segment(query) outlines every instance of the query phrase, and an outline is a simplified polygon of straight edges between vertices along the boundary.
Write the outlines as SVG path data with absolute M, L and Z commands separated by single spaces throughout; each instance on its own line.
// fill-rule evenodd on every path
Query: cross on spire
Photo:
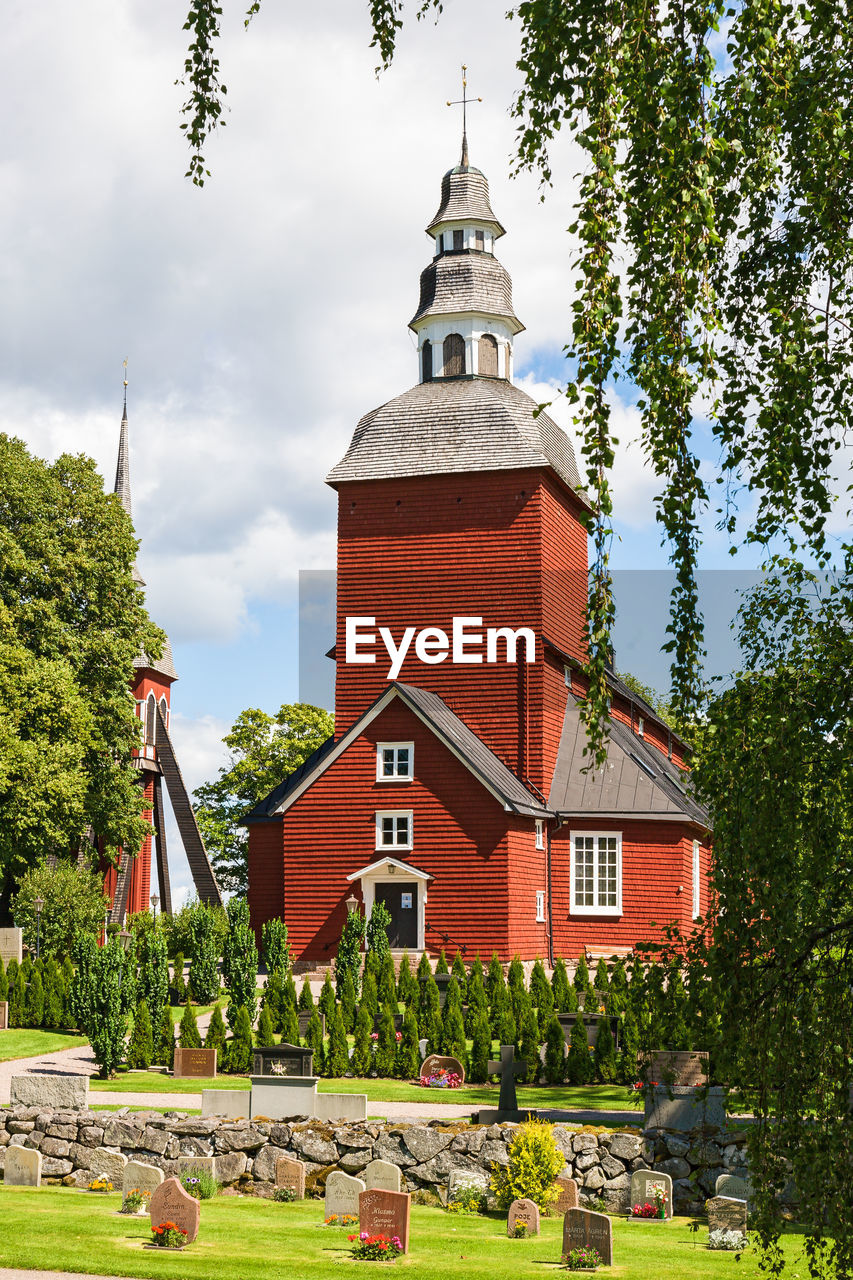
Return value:
M 462 144 L 461 167 L 467 169 L 469 164 L 467 136 L 467 106 L 469 102 L 483 102 L 482 97 L 468 99 L 467 90 L 467 65 L 462 63 L 462 98 L 458 100 L 447 101 L 448 106 L 463 105 L 463 133 Z

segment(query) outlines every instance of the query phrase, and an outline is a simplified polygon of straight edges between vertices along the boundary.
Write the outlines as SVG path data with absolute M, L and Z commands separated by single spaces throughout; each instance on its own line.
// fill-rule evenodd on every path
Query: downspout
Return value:
M 548 910 L 548 956 L 549 966 L 553 971 L 554 963 L 553 926 L 552 894 L 551 889 L 552 880 L 551 869 L 551 822 L 547 819 L 546 824 L 546 879 Z

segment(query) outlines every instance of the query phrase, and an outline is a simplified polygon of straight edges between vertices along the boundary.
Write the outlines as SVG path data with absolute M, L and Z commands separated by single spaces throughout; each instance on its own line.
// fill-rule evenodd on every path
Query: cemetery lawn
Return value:
M 251 1083 L 247 1077 L 222 1075 L 214 1078 L 192 1077 L 174 1078 L 170 1073 L 151 1071 L 130 1071 L 123 1069 L 114 1078 L 105 1080 L 95 1076 L 90 1077 L 90 1092 L 164 1093 L 173 1094 L 182 1093 L 199 1094 L 202 1089 L 222 1089 L 249 1090 Z
M 67 1188 L 1 1188 L 0 1205 L 4 1224 L 3 1267 L 52 1269 L 155 1280 L 266 1280 L 278 1272 L 304 1280 L 330 1280 L 343 1274 L 362 1275 L 349 1253 L 346 1232 L 322 1226 L 323 1201 L 313 1200 L 284 1205 L 254 1197 L 223 1197 L 202 1203 L 200 1233 L 197 1242 L 178 1253 L 142 1249 L 151 1236 L 146 1219 L 117 1217 L 120 1195 L 97 1196 Z M 563 1223 L 558 1219 L 544 1219 L 540 1236 L 521 1241 L 507 1240 L 505 1222 L 498 1218 L 454 1217 L 437 1208 L 411 1207 L 410 1254 L 392 1264 L 397 1273 L 412 1280 L 511 1280 L 572 1274 L 559 1268 Z M 756 1256 L 749 1250 L 738 1263 L 734 1254 L 708 1251 L 704 1246 L 705 1226 L 693 1237 L 686 1217 L 667 1224 L 632 1224 L 613 1218 L 615 1266 L 596 1274 L 628 1280 L 734 1280 L 759 1276 Z M 785 1236 L 786 1278 L 803 1269 L 799 1236 Z
M 0 1061 L 6 1061 L 37 1056 L 66 1049 L 82 1046 L 88 1043 L 87 1038 L 60 1031 L 48 1031 L 32 1029 L 11 1029 L 0 1032 Z

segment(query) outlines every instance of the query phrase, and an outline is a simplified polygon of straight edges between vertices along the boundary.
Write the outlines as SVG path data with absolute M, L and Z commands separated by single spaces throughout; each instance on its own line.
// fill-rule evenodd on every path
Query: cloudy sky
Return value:
M 450 0 L 440 23 L 414 23 L 404 32 L 394 67 L 377 79 L 364 2 L 319 0 L 304 6 L 268 0 L 247 33 L 240 5 L 224 0 L 221 64 L 231 110 L 206 152 L 213 176 L 201 191 L 184 179 L 188 156 L 178 124 L 185 43 L 180 6 L 166 0 L 10 0 L 0 56 L 4 124 L 0 152 L 0 428 L 21 437 L 42 457 L 69 451 L 92 454 L 112 484 L 121 404 L 122 359 L 128 357 L 134 515 L 150 612 L 171 634 L 180 681 L 174 691 L 173 731 L 190 788 L 214 774 L 223 757 L 220 738 L 240 709 L 255 704 L 271 710 L 298 697 L 296 585 L 299 570 L 334 568 L 335 501 L 322 477 L 342 454 L 358 417 L 416 381 L 415 341 L 406 327 L 432 247 L 422 231 L 437 206 L 441 174 L 459 158 L 460 118 L 445 102 L 460 95 L 460 63 L 468 62 L 470 91 L 485 100 L 470 111 L 471 160 L 490 178 L 494 209 L 509 230 L 498 251 L 514 279 L 516 310 L 528 328 L 516 344 L 516 379 L 539 401 L 558 394 L 573 289 L 568 226 L 581 162 L 568 137 L 556 151 L 557 184 L 542 204 L 535 177 L 510 178 L 517 32 L 495 0 Z M 628 399 L 613 399 L 620 449 L 614 482 L 620 535 L 614 563 L 627 573 L 665 567 L 650 503 L 657 487 L 636 444 L 637 416 Z M 632 630 L 623 633 L 637 673 L 655 677 L 657 638 L 646 620 L 641 655 Z M 732 568 L 721 539 L 713 535 L 705 551 L 706 569 Z M 551 412 L 568 426 L 567 408 L 557 402 Z

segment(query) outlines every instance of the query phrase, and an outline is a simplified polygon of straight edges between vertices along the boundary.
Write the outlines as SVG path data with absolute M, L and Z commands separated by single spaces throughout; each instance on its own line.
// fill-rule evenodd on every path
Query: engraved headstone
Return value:
M 337 1169 L 328 1175 L 325 1185 L 325 1217 L 336 1215 L 359 1215 L 359 1196 L 366 1188 L 363 1179 L 352 1177 Z
M 721 1229 L 746 1233 L 747 1229 L 747 1218 L 748 1206 L 745 1200 L 717 1196 L 707 1200 L 705 1205 L 708 1221 L 709 1231 Z
M 0 957 L 3 961 L 4 967 L 8 966 L 9 960 L 15 959 L 20 965 L 22 958 L 22 929 L 17 927 L 0 928 Z
M 42 1160 L 41 1153 L 34 1149 L 15 1145 L 7 1147 L 5 1151 L 4 1168 L 4 1185 L 40 1187 Z
M 551 1206 L 556 1214 L 564 1215 L 569 1209 L 578 1208 L 578 1184 L 575 1179 L 568 1177 L 556 1177 L 555 1184 L 559 1193 L 557 1200 Z
M 664 1193 L 666 1197 L 664 1217 L 668 1219 L 673 1216 L 673 1184 L 672 1177 L 666 1172 L 644 1169 L 639 1169 L 634 1171 L 631 1177 L 630 1196 L 631 1210 L 636 1205 L 655 1204 L 655 1189 L 660 1188 Z
M 273 1047 L 258 1047 L 253 1053 L 252 1076 L 272 1076 L 281 1075 L 289 1077 L 312 1077 L 313 1067 L 313 1051 L 309 1048 L 290 1044 L 284 1041 Z
M 305 1179 L 306 1173 L 305 1164 L 301 1161 L 284 1156 L 276 1158 L 275 1165 L 275 1186 L 292 1190 L 296 1199 L 305 1199 Z
M 507 1235 L 512 1238 L 515 1234 L 517 1226 L 521 1225 L 526 1227 L 526 1235 L 538 1235 L 540 1231 L 540 1220 L 539 1209 L 535 1202 L 529 1199 L 518 1199 L 513 1201 L 509 1209 L 507 1227 Z
M 197 1238 L 200 1218 L 200 1203 L 182 1188 L 177 1178 L 173 1177 L 167 1179 L 155 1189 L 151 1196 L 150 1209 L 150 1219 L 152 1228 L 166 1221 L 172 1221 L 186 1233 L 187 1243 L 191 1243 Z
M 8 1001 L 0 1001 L 0 1030 L 8 1029 Z
M 361 1175 L 367 1190 L 388 1190 L 400 1193 L 401 1187 L 401 1172 L 399 1167 L 388 1161 L 380 1159 L 374 1159 L 367 1164 Z
M 562 1256 L 566 1258 L 572 1250 L 580 1248 L 595 1248 L 600 1255 L 604 1266 L 612 1266 L 612 1226 L 610 1218 L 606 1215 L 581 1208 L 567 1210 L 564 1220 Z
M 176 1161 L 178 1178 L 187 1175 L 191 1176 L 200 1172 L 206 1172 L 215 1177 L 215 1156 L 206 1156 L 195 1155 L 178 1157 Z
M 297 1016 L 299 1036 L 304 1038 L 312 1015 L 313 1010 L 298 1011 Z M 317 1010 L 320 1023 L 322 1037 L 325 1037 L 325 1015 Z
M 90 1167 L 93 1178 L 103 1175 L 112 1183 L 114 1188 L 122 1187 L 124 1172 L 127 1163 L 127 1157 L 121 1152 L 98 1146 L 92 1153 L 90 1160 Z
M 181 1048 L 176 1046 L 174 1053 L 174 1061 L 173 1074 L 174 1078 L 190 1078 L 194 1077 L 211 1078 L 216 1076 L 216 1050 L 201 1048 Z
M 164 1180 L 165 1175 L 160 1168 L 140 1161 L 129 1160 L 122 1171 L 122 1194 L 123 1200 L 133 1191 L 153 1193 Z
M 649 1081 L 659 1085 L 688 1086 L 700 1087 L 706 1085 L 709 1065 L 709 1053 L 705 1051 L 656 1051 L 651 1054 L 647 1065 L 644 1069 L 644 1074 Z
M 377 1189 L 363 1191 L 359 1196 L 359 1225 L 361 1233 L 366 1232 L 370 1235 L 381 1234 L 389 1238 L 396 1236 L 400 1241 L 403 1253 L 408 1253 L 409 1239 L 410 1205 L 411 1199 L 410 1194 Z
M 715 1196 L 743 1200 L 748 1203 L 752 1196 L 752 1187 L 750 1179 L 731 1174 L 722 1174 L 716 1179 L 715 1190 Z
M 442 1069 L 449 1073 L 458 1075 L 464 1084 L 465 1073 L 463 1064 L 455 1057 L 431 1054 L 421 1064 L 420 1077 L 428 1077 L 437 1073 Z

